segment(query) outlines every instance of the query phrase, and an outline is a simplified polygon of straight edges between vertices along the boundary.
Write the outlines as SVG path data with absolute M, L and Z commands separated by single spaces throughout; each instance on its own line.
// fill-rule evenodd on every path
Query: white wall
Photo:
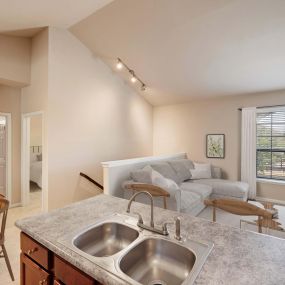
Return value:
M 127 85 L 100 60 L 93 55 L 85 46 L 68 31 L 54 28 L 50 28 L 49 35 L 49 81 L 48 104 L 48 145 L 49 149 L 48 160 L 49 208 L 55 208 L 74 201 L 93 195 L 92 191 L 84 191 L 80 185 L 79 171 L 81 171 L 102 182 L 102 169 L 100 163 L 102 161 L 152 155 L 152 106 L 146 102 L 143 98 L 130 89 Z
M 276 105 L 281 104 L 285 105 L 285 91 L 273 92 L 241 95 L 237 96 L 222 97 L 214 99 L 202 100 L 198 100 L 183 104 L 164 106 L 154 108 L 154 154 L 157 155 L 187 151 L 189 157 L 198 161 L 208 161 L 217 166 L 222 167 L 226 178 L 235 180 L 240 178 L 240 130 L 241 114 L 238 108 L 242 107 Z M 225 150 L 226 150 L 225 159 L 206 159 L 206 134 L 217 133 L 225 134 L 226 145 Z M 285 185 L 281 186 L 270 184 L 262 184 L 258 183 L 257 194 L 267 198 L 285 200 Z

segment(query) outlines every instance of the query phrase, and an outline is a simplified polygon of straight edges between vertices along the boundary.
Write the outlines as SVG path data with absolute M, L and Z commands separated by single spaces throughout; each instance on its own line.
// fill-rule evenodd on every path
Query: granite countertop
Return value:
M 225 284 L 229 285 L 242 284 L 248 285 L 253 284 L 263 285 L 268 284 L 285 284 L 285 240 L 261 234 L 241 230 L 217 223 L 213 223 L 203 219 L 180 213 L 181 219 L 181 233 L 190 239 L 201 241 L 212 241 L 214 246 L 194 284 Z M 85 200 L 51 212 L 16 221 L 16 225 L 24 232 L 45 246 L 56 254 L 105 285 L 127 284 L 112 274 L 104 270 L 89 260 L 59 242 L 61 237 L 85 225 L 89 225 L 96 222 L 96 219 L 116 213 L 125 213 L 128 201 L 126 200 L 102 194 L 90 199 Z M 179 213 L 155 207 L 155 224 L 161 224 L 165 221 L 170 221 Z M 138 203 L 134 203 L 131 208 L 141 213 L 145 221 L 149 221 L 150 210 L 149 206 Z

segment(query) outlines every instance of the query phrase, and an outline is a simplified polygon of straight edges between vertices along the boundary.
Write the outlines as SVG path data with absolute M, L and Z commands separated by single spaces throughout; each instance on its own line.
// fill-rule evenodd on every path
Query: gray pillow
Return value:
M 176 160 L 168 161 L 168 162 L 170 165 L 175 171 L 181 182 L 187 180 L 191 179 L 191 176 L 190 167 L 188 163 L 185 159 L 178 159 L 180 160 Z
M 221 179 L 222 177 L 222 171 L 220 167 L 217 167 L 211 166 L 211 170 L 212 178 Z
M 172 167 L 166 162 L 159 162 L 150 165 L 154 170 L 158 172 L 163 176 L 166 178 L 170 179 L 174 181 L 179 184 L 179 183 L 183 182 L 181 180 Z
M 130 172 L 130 175 L 132 179 L 136 182 L 151 184 L 152 183 L 151 176 L 151 172 L 146 170 L 138 170 Z
M 180 159 L 180 161 L 184 163 L 188 170 L 189 169 L 194 169 L 194 164 L 192 160 L 188 159 Z

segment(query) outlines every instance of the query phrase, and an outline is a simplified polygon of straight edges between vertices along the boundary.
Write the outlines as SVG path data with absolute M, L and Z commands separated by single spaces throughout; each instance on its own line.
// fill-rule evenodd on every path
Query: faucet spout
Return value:
M 142 192 L 138 192 L 133 195 L 129 201 L 127 208 L 127 213 L 130 213 L 130 210 L 132 202 L 134 201 L 137 196 L 142 194 L 146 195 L 150 198 L 151 206 L 151 214 L 150 223 L 150 227 L 154 228 L 154 216 L 153 211 L 154 213 L 153 208 L 153 198 L 151 194 L 149 192 L 145 191 L 140 191 Z

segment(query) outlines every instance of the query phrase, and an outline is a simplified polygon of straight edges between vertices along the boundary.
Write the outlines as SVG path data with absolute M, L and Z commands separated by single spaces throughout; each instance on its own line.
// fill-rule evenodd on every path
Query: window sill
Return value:
M 256 181 L 260 183 L 276 184 L 279 185 L 285 185 L 285 181 L 282 181 L 270 179 L 257 178 L 257 179 Z

